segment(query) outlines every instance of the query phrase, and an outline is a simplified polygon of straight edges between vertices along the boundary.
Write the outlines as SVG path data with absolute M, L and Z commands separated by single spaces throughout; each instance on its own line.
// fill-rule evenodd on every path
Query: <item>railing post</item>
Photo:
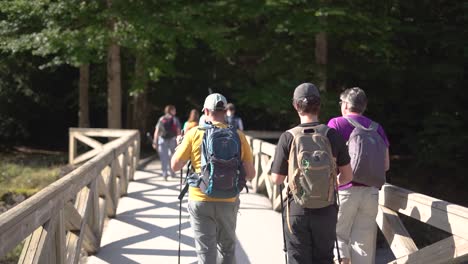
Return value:
M 76 140 L 75 135 L 76 132 L 72 131 L 72 129 L 70 129 L 69 132 L 69 164 L 73 164 L 74 162 L 74 160 L 77 154 L 77 144 Z

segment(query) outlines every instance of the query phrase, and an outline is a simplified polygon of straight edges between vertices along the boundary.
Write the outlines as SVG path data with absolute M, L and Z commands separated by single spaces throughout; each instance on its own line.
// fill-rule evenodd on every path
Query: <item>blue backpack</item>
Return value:
M 198 179 L 195 184 L 200 188 L 202 192 L 211 197 L 218 198 L 231 198 L 237 196 L 246 186 L 245 173 L 241 159 L 241 144 L 239 136 L 235 128 L 231 126 L 224 128 L 220 128 L 211 124 L 207 124 L 198 128 L 205 131 L 202 142 L 201 151 L 201 172 Z

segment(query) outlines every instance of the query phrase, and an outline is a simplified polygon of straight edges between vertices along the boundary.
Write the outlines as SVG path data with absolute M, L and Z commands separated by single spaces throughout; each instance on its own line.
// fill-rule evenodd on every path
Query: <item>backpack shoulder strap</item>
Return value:
M 314 129 L 316 133 L 318 133 L 324 136 L 326 136 L 330 128 L 327 125 L 321 124 L 314 126 L 309 126 L 305 127 L 297 126 L 291 129 L 287 130 L 287 131 L 295 137 L 301 132 L 308 129 Z
M 290 133 L 293 137 L 295 137 L 305 128 L 303 127 L 297 126 L 295 127 L 290 129 L 286 131 L 286 132 Z
M 314 127 L 313 128 L 317 131 L 315 132 L 321 134 L 321 135 L 326 137 L 328 133 L 329 129 L 330 131 L 330 127 L 328 127 L 328 126 L 324 124 L 319 124 L 321 125 L 318 125 Z
M 350 124 L 354 127 L 356 128 L 367 129 L 358 122 L 351 118 L 347 116 L 343 116 L 343 118 L 347 120 L 349 124 Z
M 369 130 L 376 131 L 377 131 L 377 130 L 379 126 L 379 124 L 374 121 L 372 121 L 369 127 Z
M 367 128 L 365 127 L 355 120 L 349 117 L 344 117 L 353 127 L 368 131 L 372 131 L 377 129 L 378 128 L 378 124 L 373 121 L 372 122 L 369 128 Z

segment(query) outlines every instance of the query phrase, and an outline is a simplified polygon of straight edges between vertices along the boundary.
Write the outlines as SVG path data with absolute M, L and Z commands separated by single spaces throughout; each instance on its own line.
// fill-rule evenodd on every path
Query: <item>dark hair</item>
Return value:
M 196 121 L 198 122 L 199 116 L 199 114 L 197 110 L 196 109 L 192 109 L 190 112 L 189 118 L 188 120 L 189 122 Z
M 301 113 L 314 114 L 318 114 L 320 110 L 320 108 L 321 102 L 320 97 L 312 96 L 311 97 L 307 97 L 299 99 L 293 99 L 293 105 L 297 112 Z
M 172 110 L 175 110 L 175 106 L 173 105 L 168 105 L 166 106 L 165 107 L 164 112 L 165 114 L 169 114 Z
M 349 111 L 358 113 L 362 114 L 366 109 L 368 101 L 367 97 L 365 93 L 361 88 L 357 87 L 352 87 L 354 88 L 349 88 L 342 92 L 339 99 L 349 104 Z
M 226 110 L 235 111 L 235 105 L 231 103 L 228 103 L 226 106 Z

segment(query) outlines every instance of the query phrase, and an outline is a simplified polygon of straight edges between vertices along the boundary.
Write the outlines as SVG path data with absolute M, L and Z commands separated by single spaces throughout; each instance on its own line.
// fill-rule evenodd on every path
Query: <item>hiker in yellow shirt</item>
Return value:
M 234 138 L 240 142 L 238 146 L 238 155 L 240 167 L 236 169 L 221 169 L 223 174 L 219 178 L 227 178 L 230 174 L 239 175 L 230 182 L 235 182 L 234 191 L 231 196 L 222 191 L 217 192 L 216 181 L 208 186 L 206 177 L 199 187 L 191 185 L 189 189 L 189 197 L 188 210 L 190 214 L 190 222 L 195 235 L 196 249 L 199 263 L 218 263 L 217 259 L 224 263 L 235 263 L 235 253 L 236 237 L 235 232 L 238 208 L 240 203 L 238 194 L 245 185 L 245 180 L 251 180 L 255 175 L 252 152 L 244 134 L 240 130 L 235 130 Z M 201 145 L 206 144 L 205 133 L 211 133 L 218 128 L 227 128 L 225 122 L 225 108 L 227 104 L 226 98 L 222 94 L 215 93 L 208 96 L 205 100 L 203 111 L 208 123 L 189 130 L 178 147 L 171 161 L 172 170 L 179 171 L 190 160 L 196 177 L 209 174 L 211 178 L 216 177 L 217 171 L 216 163 L 211 167 L 212 173 L 202 171 L 206 164 L 212 164 L 210 160 L 203 161 L 202 152 L 207 149 Z M 210 130 L 211 125 L 217 128 Z M 227 134 L 229 129 L 225 129 Z

